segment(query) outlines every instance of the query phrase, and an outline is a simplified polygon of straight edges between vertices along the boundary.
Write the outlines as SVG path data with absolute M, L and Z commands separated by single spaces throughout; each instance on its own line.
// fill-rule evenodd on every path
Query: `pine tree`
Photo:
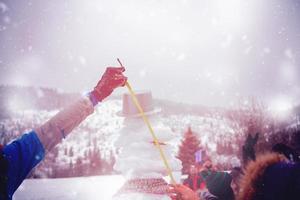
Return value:
M 69 177 L 72 177 L 73 176 L 74 166 L 72 160 L 70 160 L 69 164 L 69 168 L 68 173 L 69 171 Z
M 81 157 L 78 157 L 76 160 L 76 162 L 74 168 L 74 172 L 76 176 L 83 176 L 84 174 L 84 169 L 83 162 Z
M 72 146 L 69 150 L 69 157 L 73 157 L 74 155 L 73 147 Z
M 200 148 L 200 142 L 196 135 L 192 132 L 191 127 L 189 127 L 187 131 L 184 133 L 184 137 L 181 141 L 181 145 L 179 147 L 179 152 L 177 158 L 181 160 L 182 162 L 182 167 L 183 165 L 182 172 L 185 174 L 189 172 L 189 169 L 191 165 L 195 164 L 195 154 Z
M 64 155 L 66 155 L 67 157 L 68 151 L 68 150 L 65 146 L 64 151 Z
M 114 169 L 113 167 L 114 167 L 116 161 L 115 156 L 112 150 L 110 150 L 109 158 L 108 163 L 108 171 L 109 173 L 113 173 Z
M 101 154 L 99 149 L 95 147 L 91 152 L 89 158 L 90 164 L 89 166 L 91 175 L 99 175 L 101 173 L 103 166 Z

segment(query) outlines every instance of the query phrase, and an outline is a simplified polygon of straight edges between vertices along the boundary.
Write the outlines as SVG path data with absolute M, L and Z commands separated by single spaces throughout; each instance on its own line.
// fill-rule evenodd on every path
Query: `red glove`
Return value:
M 115 88 L 122 86 L 124 86 L 127 80 L 127 76 L 126 78 L 122 73 L 126 70 L 125 69 L 124 67 L 107 67 L 105 72 L 102 76 L 101 80 L 99 81 L 94 89 L 90 94 L 90 97 L 94 105 L 95 105 L 99 102 L 100 102 L 105 98 L 111 94 Z

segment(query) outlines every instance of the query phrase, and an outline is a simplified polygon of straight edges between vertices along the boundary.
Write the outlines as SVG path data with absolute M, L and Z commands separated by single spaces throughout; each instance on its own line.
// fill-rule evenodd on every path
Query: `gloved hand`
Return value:
M 93 90 L 90 94 L 90 98 L 94 105 L 95 105 L 99 102 L 100 102 L 105 98 L 111 94 L 115 88 L 122 86 L 124 86 L 127 80 L 127 76 L 126 78 L 122 73 L 126 70 L 125 69 L 124 67 L 107 67 L 105 72 L 102 76 L 102 77 Z
M 176 184 L 178 185 L 170 185 L 169 192 L 169 196 L 170 196 L 172 200 L 200 200 L 200 198 L 197 193 L 198 192 L 195 192 L 188 187 L 180 184 Z

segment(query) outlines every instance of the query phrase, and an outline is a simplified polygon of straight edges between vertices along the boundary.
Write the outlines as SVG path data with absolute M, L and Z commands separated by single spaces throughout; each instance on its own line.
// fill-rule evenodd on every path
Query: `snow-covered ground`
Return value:
M 97 200 L 110 200 L 111 198 L 122 185 L 124 182 L 124 177 L 117 175 L 113 175 L 111 176 L 102 176 L 84 177 L 74 178 L 52 179 L 28 179 L 24 181 L 15 194 L 13 199 L 16 200 Z

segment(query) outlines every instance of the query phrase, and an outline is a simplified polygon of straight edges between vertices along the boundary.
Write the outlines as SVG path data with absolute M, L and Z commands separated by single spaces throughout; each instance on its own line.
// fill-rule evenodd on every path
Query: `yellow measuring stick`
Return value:
M 176 182 L 173 176 L 172 171 L 169 165 L 165 155 L 156 136 L 152 127 L 150 123 L 138 101 L 134 92 L 128 81 L 125 84 L 129 91 L 133 101 L 135 105 L 139 111 L 151 134 L 155 144 L 159 151 L 161 159 L 162 159 L 165 166 L 167 170 L 168 175 L 170 178 L 172 184 L 176 184 Z M 120 60 L 118 59 L 117 59 L 120 65 L 123 67 L 123 66 Z

